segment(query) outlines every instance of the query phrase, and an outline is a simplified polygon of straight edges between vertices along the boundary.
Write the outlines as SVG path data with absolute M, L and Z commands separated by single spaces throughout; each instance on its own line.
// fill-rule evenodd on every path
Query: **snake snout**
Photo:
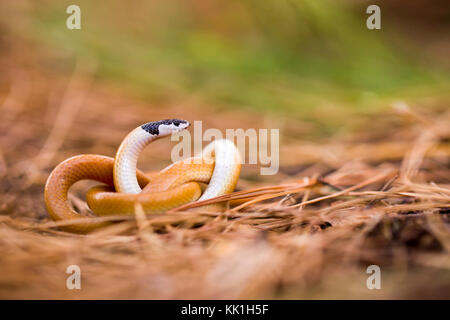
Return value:
M 178 128 L 177 131 L 177 132 L 185 129 L 189 127 L 190 126 L 190 122 L 186 120 L 182 120 L 174 119 L 173 121 L 173 125 Z

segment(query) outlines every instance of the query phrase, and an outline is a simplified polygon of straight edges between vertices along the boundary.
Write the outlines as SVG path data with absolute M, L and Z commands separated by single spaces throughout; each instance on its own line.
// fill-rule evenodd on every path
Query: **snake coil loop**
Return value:
M 115 215 L 134 215 L 135 205 L 139 203 L 146 214 L 163 213 L 171 209 L 193 201 L 204 200 L 232 192 L 238 182 L 241 166 L 241 160 L 239 152 L 231 141 L 223 139 L 213 141 L 199 155 L 173 163 L 150 178 L 142 172 L 136 169 L 138 157 L 141 151 L 154 140 L 167 136 L 185 129 L 190 125 L 187 120 L 168 119 L 147 123 L 132 130 L 125 138 L 118 149 L 115 158 L 99 155 L 88 154 L 75 156 L 60 163 L 52 172 L 46 181 L 44 196 L 46 206 L 51 218 L 55 221 L 81 219 L 83 221 L 61 227 L 66 231 L 85 233 L 107 225 L 107 222 L 96 222 L 77 213 L 70 205 L 68 199 L 68 191 L 75 182 L 87 179 L 101 182 L 107 185 L 92 188 L 87 192 L 86 199 L 89 207 L 96 216 Z M 202 193 L 201 183 L 208 185 Z

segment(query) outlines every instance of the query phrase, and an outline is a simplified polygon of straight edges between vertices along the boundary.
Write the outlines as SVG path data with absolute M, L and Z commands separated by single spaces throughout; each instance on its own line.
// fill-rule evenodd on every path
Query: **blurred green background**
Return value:
M 58 64 L 69 73 L 76 60 L 96 61 L 98 67 L 95 77 L 104 81 L 113 82 L 141 98 L 158 103 L 195 96 L 198 101 L 216 108 L 246 108 L 319 122 L 331 130 L 350 115 L 385 111 L 395 100 L 414 101 L 434 96 L 441 97 L 449 93 L 450 79 L 449 64 L 445 62 L 448 47 L 423 45 L 449 32 L 446 10 L 448 6 L 444 0 L 428 4 L 424 1 L 414 1 L 404 6 L 397 1 L 387 2 L 308 0 L 279 0 L 275 1 L 239 0 L 100 1 L 41 1 L 26 3 L 26 19 L 20 35 L 40 46 L 58 52 Z M 368 30 L 366 26 L 366 7 L 372 3 L 381 6 L 382 30 Z M 78 31 L 66 29 L 66 7 L 74 3 L 81 7 L 82 29 Z

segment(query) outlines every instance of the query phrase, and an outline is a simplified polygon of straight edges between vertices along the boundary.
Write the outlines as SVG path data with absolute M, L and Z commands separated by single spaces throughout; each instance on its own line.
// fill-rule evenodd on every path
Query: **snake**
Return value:
M 56 166 L 47 179 L 44 191 L 45 204 L 50 217 L 55 221 L 67 221 L 78 219 L 78 221 L 60 226 L 61 230 L 78 233 L 87 233 L 111 224 L 111 222 L 101 221 L 79 214 L 70 204 L 68 193 L 72 185 L 81 180 L 92 180 L 104 183 L 88 190 L 86 197 L 87 205 L 95 216 L 111 216 L 134 215 L 138 204 L 145 214 L 160 214 L 187 203 L 209 199 L 233 192 L 239 179 L 241 167 L 241 155 L 232 141 L 225 139 L 216 139 L 204 148 L 199 154 L 173 163 L 159 172 L 149 175 L 137 169 L 139 154 L 153 141 L 187 129 L 190 125 L 189 121 L 177 119 L 167 119 L 146 123 L 132 130 L 122 141 L 114 157 L 92 154 L 76 155 L 65 160 Z

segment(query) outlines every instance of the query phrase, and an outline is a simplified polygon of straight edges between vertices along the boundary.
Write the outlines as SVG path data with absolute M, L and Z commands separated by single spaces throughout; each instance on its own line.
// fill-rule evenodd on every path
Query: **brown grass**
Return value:
M 449 111 L 418 113 L 403 105 L 398 105 L 393 112 L 362 121 L 362 126 L 350 135 L 331 137 L 325 141 L 300 141 L 303 124 L 294 120 L 279 119 L 283 126 L 280 173 L 275 177 L 258 178 L 256 166 L 244 166 L 237 192 L 205 203 L 243 199 L 239 205 L 220 212 L 187 211 L 199 204 L 191 204 L 162 215 L 100 218 L 118 221 L 114 225 L 87 236 L 70 234 L 58 230 L 58 226 L 66 223 L 48 221 L 43 202 L 43 186 L 50 171 L 58 162 L 72 155 L 86 153 L 112 155 L 126 131 L 147 120 L 189 115 L 189 120 L 201 119 L 210 127 L 224 128 L 243 127 L 264 127 L 266 119 L 259 115 L 224 111 L 219 116 L 217 111 L 201 108 L 195 98 L 185 101 L 169 101 L 163 106 L 150 106 L 115 93 L 117 88 L 101 86 L 91 80 L 96 66 L 79 65 L 69 80 L 35 67 L 36 62 L 13 61 L 11 57 L 2 63 L 0 94 L 2 118 L 0 125 L 0 298 L 60 298 L 64 299 L 91 298 L 159 299 L 206 298 L 450 298 L 450 223 Z M 140 164 L 144 168 L 162 168 L 168 163 L 170 142 L 165 141 L 152 144 L 152 153 L 147 151 Z M 72 264 L 80 265 L 82 275 L 82 290 L 66 290 L 66 268 Z M 372 264 L 380 265 L 382 272 L 382 290 L 366 289 L 366 267 Z M 86 211 L 83 195 L 88 183 L 73 187 L 72 204 L 81 211 Z

